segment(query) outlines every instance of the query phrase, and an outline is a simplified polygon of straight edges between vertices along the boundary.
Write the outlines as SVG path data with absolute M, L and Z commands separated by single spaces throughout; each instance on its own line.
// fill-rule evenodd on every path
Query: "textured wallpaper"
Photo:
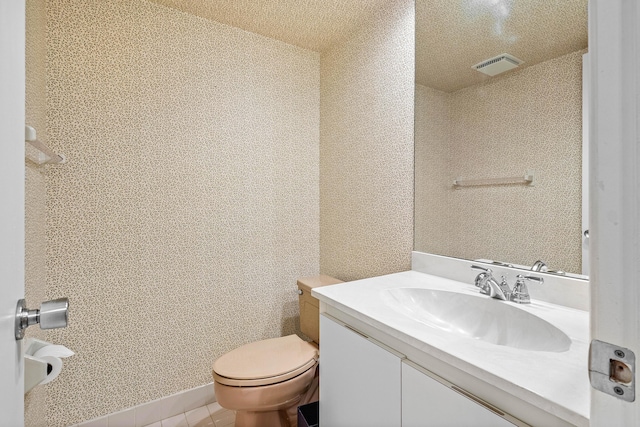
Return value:
M 349 39 L 360 26 L 368 24 L 372 16 L 381 8 L 385 7 L 389 0 L 230 0 L 205 1 L 201 0 L 150 0 L 198 16 L 253 32 L 310 50 L 322 52 Z
M 142 0 L 48 0 L 47 119 L 50 145 L 68 157 L 68 164 L 47 170 L 47 255 L 48 297 L 69 296 L 71 307 L 69 328 L 48 333 L 50 339 L 75 351 L 59 378 L 48 386 L 48 426 L 70 425 L 211 382 L 211 367 L 215 358 L 244 343 L 296 332 L 298 312 L 296 278 L 319 273 L 319 54 Z
M 416 89 L 416 250 L 470 259 L 486 258 L 531 266 L 538 259 L 544 260 L 550 268 L 581 273 L 581 189 L 582 99 L 581 67 L 583 51 L 578 51 L 506 76 L 448 94 L 421 86 Z M 528 169 L 536 172 L 536 186 L 497 186 L 454 189 L 451 184 L 456 177 L 481 178 L 523 175 Z
M 344 280 L 352 280 L 410 269 L 410 254 L 413 242 L 413 185 L 414 53 L 414 1 L 402 0 L 388 3 L 372 21 L 350 40 L 323 53 L 321 59 L 320 232 L 320 263 L 322 272 Z
M 445 255 L 455 255 L 442 252 L 433 252 L 443 250 L 441 246 L 447 245 L 450 237 L 450 218 L 452 214 L 445 198 L 449 178 L 452 151 L 449 146 L 450 100 L 450 94 L 416 84 L 415 91 L 415 190 L 415 216 L 414 220 L 415 234 L 414 245 L 416 250 Z

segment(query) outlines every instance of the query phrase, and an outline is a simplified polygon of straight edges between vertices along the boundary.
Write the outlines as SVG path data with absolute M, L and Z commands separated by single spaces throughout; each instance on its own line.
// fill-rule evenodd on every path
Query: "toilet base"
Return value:
M 263 411 L 259 412 L 237 411 L 236 414 L 235 427 L 296 427 L 297 421 L 293 424 L 288 412 L 290 411 L 281 410 L 277 411 Z
M 215 393 L 219 403 L 222 407 L 236 411 L 235 427 L 297 427 L 297 407 L 318 400 L 318 370 L 317 365 L 299 376 L 285 382 L 268 386 L 252 387 L 236 387 L 224 385 L 214 382 Z

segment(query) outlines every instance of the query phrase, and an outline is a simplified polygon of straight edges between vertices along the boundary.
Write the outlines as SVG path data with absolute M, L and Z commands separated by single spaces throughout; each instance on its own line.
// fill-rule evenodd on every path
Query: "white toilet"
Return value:
M 236 427 L 297 427 L 297 407 L 306 403 L 318 400 L 318 380 L 319 308 L 318 300 L 311 296 L 311 289 L 316 287 L 341 283 L 340 280 L 324 275 L 320 275 L 298 279 L 298 286 L 300 313 L 300 330 L 314 341 L 307 342 L 294 335 L 264 340 L 246 344 L 218 358 L 213 365 L 214 388 L 217 401 L 222 407 L 236 411 Z

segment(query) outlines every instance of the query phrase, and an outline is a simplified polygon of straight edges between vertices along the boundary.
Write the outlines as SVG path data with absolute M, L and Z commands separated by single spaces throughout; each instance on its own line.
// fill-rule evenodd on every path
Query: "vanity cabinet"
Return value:
M 505 419 L 508 415 L 440 378 L 416 365 L 407 361 L 403 361 L 402 366 L 402 427 L 423 427 L 427 426 L 450 427 L 468 426 L 481 427 L 511 427 L 515 425 Z
M 430 426 L 447 427 L 471 426 L 478 427 L 509 427 L 527 425 L 408 360 L 402 355 L 334 318 L 321 314 L 320 319 L 321 355 L 320 360 L 320 425 L 324 427 L 357 427 L 361 426 L 376 427 L 426 427 Z
M 399 355 L 377 343 L 369 338 L 322 314 L 320 320 L 321 353 L 320 358 L 320 425 L 327 427 L 355 427 L 362 426 L 397 427 L 401 426 L 401 380 L 402 360 Z

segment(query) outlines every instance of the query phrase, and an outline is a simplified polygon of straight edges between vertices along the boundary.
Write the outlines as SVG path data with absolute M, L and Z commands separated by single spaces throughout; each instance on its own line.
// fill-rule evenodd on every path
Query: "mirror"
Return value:
M 582 60 L 587 48 L 587 0 L 550 2 L 545 0 L 416 0 L 415 187 L 415 227 L 414 250 L 465 259 L 498 261 L 529 269 L 538 260 L 544 260 L 548 269 L 580 274 L 582 254 Z M 492 77 L 471 67 L 477 64 L 489 74 L 512 68 Z

